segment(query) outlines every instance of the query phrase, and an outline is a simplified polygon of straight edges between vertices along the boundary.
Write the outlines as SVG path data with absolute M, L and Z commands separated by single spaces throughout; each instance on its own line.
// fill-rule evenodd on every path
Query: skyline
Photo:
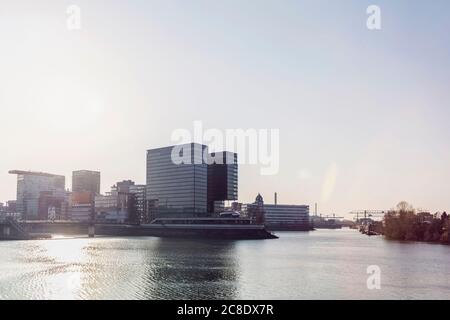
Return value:
M 71 171 L 82 169 L 101 171 L 103 193 L 117 181 L 129 179 L 145 184 L 145 154 L 148 149 L 172 144 L 171 133 L 180 128 L 191 130 L 194 121 L 201 120 L 206 128 L 229 129 L 280 129 L 280 172 L 275 176 L 261 176 L 259 166 L 241 165 L 239 169 L 239 202 L 251 202 L 259 192 L 269 204 L 275 191 L 280 203 L 307 204 L 313 209 L 316 201 L 324 214 L 344 214 L 357 209 L 390 209 L 403 199 L 430 212 L 449 210 L 450 152 L 448 145 L 450 130 L 448 123 L 450 94 L 446 88 L 450 79 L 450 45 L 445 41 L 450 25 L 446 15 L 450 8 L 449 2 L 375 1 L 382 11 L 382 30 L 370 31 L 366 27 L 368 1 L 350 1 L 338 4 L 321 1 L 285 1 L 282 6 L 274 1 L 225 2 L 195 1 L 74 1 L 81 9 L 82 29 L 70 32 L 65 26 L 67 1 L 42 1 L 38 4 L 21 1 L 7 1 L 0 12 L 0 31 L 4 58 L 0 62 L 0 135 L 2 139 L 2 160 L 0 164 L 0 202 L 15 199 L 16 178 L 7 173 L 13 169 L 44 171 L 66 176 L 66 185 L 71 186 Z

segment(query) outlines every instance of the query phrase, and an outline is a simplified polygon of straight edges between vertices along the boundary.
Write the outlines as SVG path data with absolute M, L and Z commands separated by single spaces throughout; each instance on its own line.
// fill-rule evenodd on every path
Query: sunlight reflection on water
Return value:
M 380 238 L 364 237 L 354 230 L 324 230 L 302 233 L 282 232 L 279 240 L 243 241 L 183 240 L 151 238 L 76 238 L 32 241 L 0 242 L 0 298 L 5 299 L 380 299 L 450 299 L 450 247 L 417 243 L 388 242 Z M 367 277 L 366 268 L 370 265 L 379 265 L 382 271 L 382 290 L 368 290 L 366 284 Z

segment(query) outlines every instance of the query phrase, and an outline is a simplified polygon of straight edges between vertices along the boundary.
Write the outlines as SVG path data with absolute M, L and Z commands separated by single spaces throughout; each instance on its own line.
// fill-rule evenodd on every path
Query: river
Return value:
M 354 230 L 344 229 L 340 230 L 320 230 L 312 232 L 278 232 L 279 240 L 233 241 L 189 240 L 150 238 L 62 238 L 49 240 L 0 242 L 0 299 L 450 299 L 450 246 L 388 241 L 380 237 L 367 237 Z M 367 267 L 375 265 L 379 268 L 380 289 L 369 289 Z

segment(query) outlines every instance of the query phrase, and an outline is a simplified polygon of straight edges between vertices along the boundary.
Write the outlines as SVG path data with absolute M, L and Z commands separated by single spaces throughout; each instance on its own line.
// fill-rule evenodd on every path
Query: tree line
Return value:
M 449 217 L 446 212 L 433 214 L 414 209 L 413 206 L 408 203 L 403 201 L 398 204 L 396 208 L 391 210 L 384 216 L 383 227 L 383 232 L 386 238 L 396 240 L 433 242 L 440 243 L 450 244 L 449 230 L 450 224 Z

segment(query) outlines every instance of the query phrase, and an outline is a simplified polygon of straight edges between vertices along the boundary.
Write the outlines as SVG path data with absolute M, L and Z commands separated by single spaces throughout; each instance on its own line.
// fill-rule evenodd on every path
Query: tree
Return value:
M 414 213 L 415 211 L 412 205 L 405 201 L 401 201 L 401 202 L 397 204 L 397 211 L 400 213 L 410 213 L 410 212 Z

